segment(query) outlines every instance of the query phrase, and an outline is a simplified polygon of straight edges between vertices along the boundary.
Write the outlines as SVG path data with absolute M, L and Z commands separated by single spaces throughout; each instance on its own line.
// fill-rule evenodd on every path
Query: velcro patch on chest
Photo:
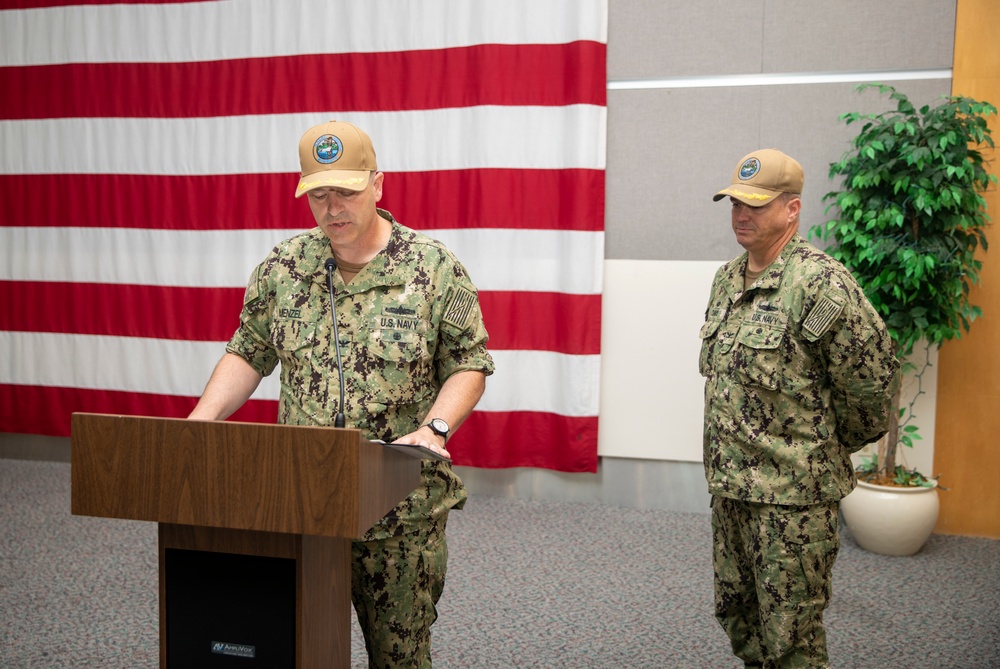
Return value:
M 803 329 L 812 335 L 816 337 L 823 335 L 840 314 L 844 306 L 827 296 L 822 296 L 813 307 L 802 324 Z
M 451 290 L 445 310 L 443 321 L 456 327 L 463 329 L 467 326 L 477 300 L 476 295 L 471 291 L 467 289 L 459 287 Z
M 727 308 L 713 305 L 709 307 L 706 313 L 706 320 L 722 321 L 726 319 Z

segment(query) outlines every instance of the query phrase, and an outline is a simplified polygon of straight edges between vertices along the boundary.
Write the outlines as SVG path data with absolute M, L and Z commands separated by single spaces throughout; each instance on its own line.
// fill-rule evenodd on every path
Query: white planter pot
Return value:
M 899 487 L 881 486 L 859 481 L 857 488 L 841 501 L 841 509 L 844 519 L 856 542 L 866 550 L 884 555 L 901 556 L 911 555 L 919 551 L 934 529 L 939 511 L 938 493 L 936 487 Z

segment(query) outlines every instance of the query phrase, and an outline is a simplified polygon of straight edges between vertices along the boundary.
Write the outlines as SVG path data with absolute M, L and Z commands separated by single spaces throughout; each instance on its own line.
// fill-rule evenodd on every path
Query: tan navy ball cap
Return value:
M 301 168 L 301 175 L 294 197 L 298 197 L 315 188 L 330 187 L 358 191 L 364 190 L 369 181 L 370 173 L 377 170 L 376 155 L 371 139 L 364 131 L 350 123 L 333 120 L 311 128 L 304 133 L 299 143 L 299 153 Z
M 804 175 L 802 167 L 797 161 L 776 149 L 762 149 L 750 153 L 743 157 L 737 165 L 732 175 L 732 184 L 713 196 L 714 202 L 726 197 L 732 197 L 749 206 L 758 207 L 768 204 L 776 196 L 782 193 L 801 194 L 804 186 Z

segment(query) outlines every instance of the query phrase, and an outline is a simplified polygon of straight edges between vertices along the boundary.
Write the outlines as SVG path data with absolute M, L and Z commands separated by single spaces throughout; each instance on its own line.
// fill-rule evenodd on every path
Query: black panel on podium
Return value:
M 166 622 L 170 630 L 167 653 L 171 666 L 189 669 L 227 669 L 234 666 L 249 669 L 291 669 L 295 667 L 295 620 L 296 612 L 295 589 L 295 560 L 283 558 L 175 549 L 167 549 L 165 553 L 165 601 Z

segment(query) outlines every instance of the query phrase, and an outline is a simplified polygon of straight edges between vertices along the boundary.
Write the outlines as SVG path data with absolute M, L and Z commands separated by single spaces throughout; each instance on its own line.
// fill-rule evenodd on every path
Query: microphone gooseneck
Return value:
M 335 259 L 331 257 L 326 260 L 325 267 L 327 274 L 327 284 L 331 305 L 331 312 L 333 324 L 333 334 L 337 365 L 337 371 L 339 379 L 339 400 L 338 413 L 336 414 L 334 426 L 338 428 L 344 428 L 346 421 L 344 411 L 345 394 L 338 328 L 338 322 L 335 304 L 335 300 L 333 284 L 333 273 L 337 268 L 337 264 Z

